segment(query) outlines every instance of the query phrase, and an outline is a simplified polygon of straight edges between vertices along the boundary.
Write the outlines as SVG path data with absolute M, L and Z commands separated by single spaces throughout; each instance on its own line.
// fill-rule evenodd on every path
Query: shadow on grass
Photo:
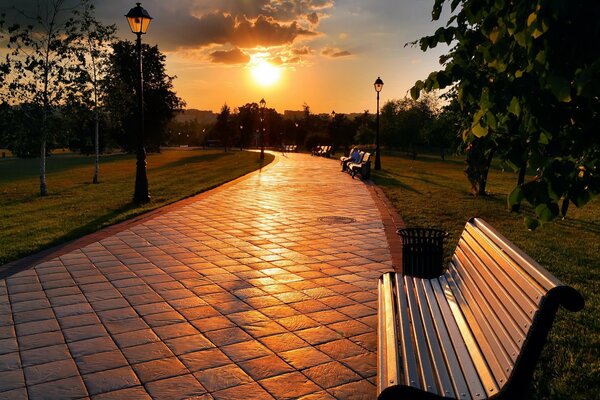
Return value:
M 373 177 L 376 184 L 382 186 L 393 188 L 400 188 L 418 194 L 424 194 L 411 186 L 403 183 L 387 172 L 383 171 L 380 171 L 375 173 Z
M 184 166 L 185 165 L 194 163 L 215 161 L 223 157 L 233 156 L 233 153 L 229 152 L 224 152 L 220 153 L 214 153 L 195 155 L 177 160 L 169 163 L 164 164 L 158 167 L 152 169 L 156 171 L 167 169 L 174 167 Z
M 7 183 L 13 180 L 31 178 L 39 176 L 39 168 L 40 162 L 39 158 L 25 159 L 16 158 L 3 162 L 0 166 L 0 182 L 4 181 Z M 94 159 L 93 156 L 75 155 L 56 155 L 47 158 L 46 170 L 47 174 L 58 173 L 79 167 L 90 167 L 90 181 L 93 174 Z M 117 154 L 113 155 L 101 155 L 100 164 L 107 164 L 135 158 L 135 155 L 129 154 Z

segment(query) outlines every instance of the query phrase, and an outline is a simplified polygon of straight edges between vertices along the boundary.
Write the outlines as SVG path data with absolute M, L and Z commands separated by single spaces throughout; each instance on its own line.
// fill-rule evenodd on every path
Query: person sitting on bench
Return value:
M 342 160 L 342 172 L 346 171 L 348 163 L 356 163 L 360 162 L 360 152 L 358 148 L 354 147 L 351 152 L 349 157 L 344 157 Z

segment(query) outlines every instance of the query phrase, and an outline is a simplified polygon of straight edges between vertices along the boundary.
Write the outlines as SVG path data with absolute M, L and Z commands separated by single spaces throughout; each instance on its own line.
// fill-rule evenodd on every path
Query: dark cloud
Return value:
M 233 49 L 228 51 L 215 51 L 210 54 L 210 58 L 211 62 L 215 63 L 234 64 L 239 64 L 246 63 L 250 60 L 250 56 L 246 54 L 237 47 Z
M 314 25 L 318 24 L 319 20 L 319 16 L 318 15 L 316 12 L 314 12 L 307 15 L 306 18 L 310 23 Z
M 343 57 L 352 55 L 353 54 L 346 50 L 341 50 L 337 48 L 327 47 L 323 49 L 322 50 L 320 54 L 328 57 L 335 58 Z
M 265 46 L 265 47 L 289 44 L 293 42 L 295 38 L 301 35 L 315 35 L 315 33 L 302 28 L 295 21 L 287 25 L 281 24 L 270 17 L 260 16 L 253 22 L 245 18 L 237 24 L 235 31 L 230 39 L 231 43 L 240 47 L 250 48 L 260 46 Z

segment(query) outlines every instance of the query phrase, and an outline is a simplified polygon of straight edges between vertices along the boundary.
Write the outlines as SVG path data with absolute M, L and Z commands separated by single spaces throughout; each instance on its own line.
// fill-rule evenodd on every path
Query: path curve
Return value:
M 339 162 L 302 154 L 287 154 L 265 169 L 113 231 L 92 235 L 78 248 L 0 280 L 0 399 L 77 398 L 136 398 L 173 399 L 196 396 L 202 399 L 370 399 L 375 398 L 377 304 L 376 277 L 391 268 L 392 260 L 382 220 L 387 218 L 367 185 L 339 171 Z

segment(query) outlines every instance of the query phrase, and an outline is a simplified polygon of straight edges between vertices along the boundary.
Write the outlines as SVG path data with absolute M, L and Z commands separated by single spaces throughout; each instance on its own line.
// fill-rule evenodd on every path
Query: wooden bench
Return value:
M 580 311 L 584 305 L 583 299 L 577 291 L 561 282 L 481 219 L 472 219 L 467 223 L 448 268 L 441 276 L 432 279 L 416 278 L 395 273 L 386 273 L 379 280 L 378 371 L 378 399 L 414 398 L 419 399 L 501 399 L 525 399 L 534 369 L 559 306 L 562 305 L 570 311 Z
M 371 154 L 367 152 L 362 152 L 360 153 L 361 157 L 359 163 L 353 163 L 351 162 L 347 164 L 347 170 L 350 175 L 354 178 L 357 173 L 361 176 L 362 179 L 369 179 L 371 170 L 370 164 L 370 160 Z
M 316 146 L 315 149 L 313 149 L 312 155 L 326 157 L 330 157 L 332 146 Z
M 285 152 L 296 152 L 297 150 L 297 145 L 282 145 L 281 148 L 282 151 Z

